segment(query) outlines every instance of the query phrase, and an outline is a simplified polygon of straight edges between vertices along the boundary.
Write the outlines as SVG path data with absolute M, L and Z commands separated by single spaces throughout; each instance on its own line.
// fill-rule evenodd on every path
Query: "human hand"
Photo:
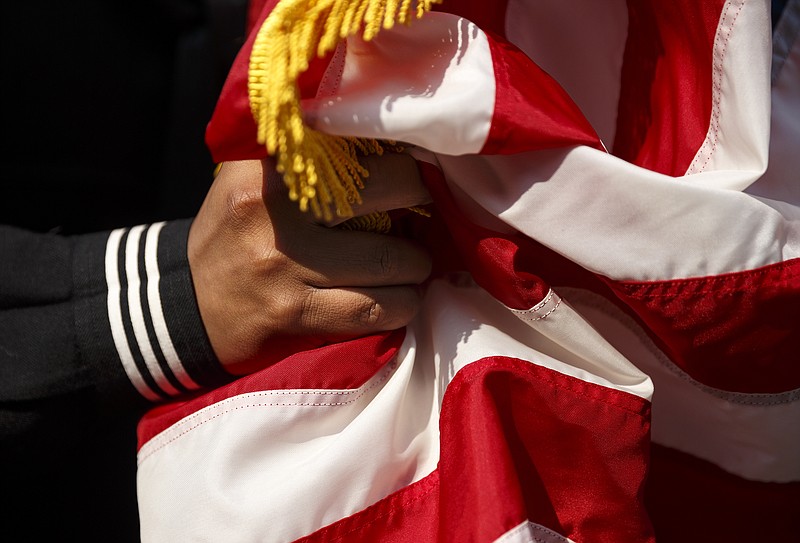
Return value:
M 229 373 L 241 375 L 255 371 L 294 352 L 326 343 L 404 327 L 416 315 L 420 302 L 419 284 L 428 277 L 431 267 L 430 257 L 410 240 L 376 233 L 344 230 L 317 223 L 311 213 L 302 213 L 289 198 L 282 180 L 269 160 L 224 163 L 191 227 L 188 242 L 188 257 L 201 316 L 215 354 Z M 423 205 L 431 200 L 421 181 L 413 158 L 405 155 L 368 156 L 363 162 L 370 172 L 360 205 L 354 206 L 355 215 Z

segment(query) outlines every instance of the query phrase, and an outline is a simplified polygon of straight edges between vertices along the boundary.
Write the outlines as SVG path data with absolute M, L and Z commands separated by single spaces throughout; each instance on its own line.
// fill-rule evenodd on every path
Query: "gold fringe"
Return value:
M 385 145 L 373 139 L 330 136 L 307 127 L 303 122 L 297 80 L 300 74 L 307 70 L 314 55 L 323 57 L 334 49 L 340 41 L 361 31 L 363 40 L 369 41 L 377 35 L 381 28 L 391 29 L 395 23 L 409 24 L 413 17 L 419 18 L 440 0 L 416 0 L 413 16 L 411 0 L 281 0 L 266 19 L 256 35 L 250 58 L 248 88 L 251 110 L 257 125 L 258 142 L 266 146 L 268 153 L 276 157 L 277 170 L 282 174 L 292 200 L 297 201 L 302 210 L 311 210 L 317 218 L 332 219 L 331 207 L 339 217 L 353 217 L 352 204 L 361 202 L 359 192 L 369 172 L 358 162 L 358 154 L 383 154 Z
M 367 231 L 384 234 L 388 233 L 391 228 L 391 219 L 388 213 L 384 212 L 374 212 L 367 215 L 353 217 L 340 224 L 339 228 L 347 230 L 352 230 Z
M 421 207 L 415 206 L 413 207 L 409 207 L 408 210 L 418 214 L 425 217 L 431 217 L 431 213 L 427 210 Z

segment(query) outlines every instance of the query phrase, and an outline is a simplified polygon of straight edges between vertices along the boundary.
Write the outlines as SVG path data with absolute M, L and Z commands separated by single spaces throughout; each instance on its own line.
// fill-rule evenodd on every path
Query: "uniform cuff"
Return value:
M 97 386 L 107 394 L 129 396 L 133 393 L 153 403 L 229 382 L 233 378 L 223 370 L 213 351 L 203 326 L 196 300 L 186 250 L 191 219 L 119 229 L 106 233 L 81 237 L 76 244 L 74 258 L 76 305 L 76 329 L 81 356 L 95 368 Z

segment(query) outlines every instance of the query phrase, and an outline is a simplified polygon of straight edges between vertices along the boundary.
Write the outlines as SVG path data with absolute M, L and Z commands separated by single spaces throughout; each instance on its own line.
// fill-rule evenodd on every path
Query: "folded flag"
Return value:
M 625 542 L 789 539 L 800 534 L 800 343 L 800 30 L 800 1 L 790 1 L 772 37 L 768 2 L 759 0 L 497 1 L 269 0 L 252 4 L 249 37 L 232 68 L 207 131 L 208 146 L 217 162 L 275 156 L 294 200 L 312 213 L 349 215 L 365 177 L 356 156 L 398 146 L 415 155 L 434 201 L 430 218 L 407 216 L 404 228 L 429 244 L 437 260 L 421 314 L 407 328 L 302 352 L 200 397 L 154 409 L 140 422 L 138 487 L 143 541 L 338 541 Z

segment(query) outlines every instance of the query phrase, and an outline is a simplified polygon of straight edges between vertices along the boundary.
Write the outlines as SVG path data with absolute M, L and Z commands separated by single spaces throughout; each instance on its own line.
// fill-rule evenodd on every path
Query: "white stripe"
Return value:
M 359 388 L 346 390 L 268 390 L 232 396 L 185 417 L 143 445 L 139 452 L 137 480 L 142 540 L 150 542 L 190 541 L 194 540 L 283 542 L 292 541 L 357 512 L 435 471 L 439 457 L 438 402 L 432 356 L 417 356 L 414 335 L 409 332 L 396 357 Z
M 621 71 L 627 33 L 628 17 L 625 1 L 575 2 L 510 0 L 507 7 L 506 26 L 508 38 L 548 73 L 554 77 L 576 102 L 603 140 L 607 148 L 611 148 L 616 127 Z M 769 114 L 770 44 L 769 3 L 740 0 L 728 0 L 720 14 L 713 47 L 712 85 L 710 89 L 713 107 L 706 137 L 686 174 L 714 170 L 747 170 L 763 173 L 765 167 Z M 722 176 L 718 177 L 690 177 L 685 180 L 719 188 L 743 190 L 754 178 Z
M 369 42 L 356 38 L 348 39 L 344 67 L 332 63 L 321 97 L 302 103 L 310 124 L 319 130 L 338 135 L 390 139 L 421 146 L 432 151 L 455 155 L 479 152 L 488 137 L 495 104 L 495 86 L 494 67 L 486 35 L 472 23 L 451 14 L 433 12 L 409 25 L 396 25 L 392 30 L 383 29 L 377 37 Z M 330 96 L 337 81 L 339 85 L 334 98 Z M 341 69 L 341 78 L 334 72 Z
M 649 401 L 653 392 L 652 381 L 601 337 L 594 328 L 569 306 L 554 293 L 534 308 L 545 309 L 538 317 L 547 314 L 546 318 L 535 318 L 535 313 L 518 313 L 510 310 L 474 283 L 470 286 L 465 276 L 458 285 L 438 280 L 429 284 L 420 320 L 431 330 L 426 335 L 420 330 L 420 337 L 431 336 L 432 346 L 424 345 L 420 338 L 420 350 L 427 348 L 442 359 L 447 361 L 448 383 L 462 367 L 488 357 L 507 356 L 530 361 L 537 365 L 580 380 L 634 395 Z
M 105 271 L 108 290 L 107 307 L 110 326 L 114 343 L 124 370 L 133 385 L 142 396 L 152 401 L 157 401 L 161 398 L 147 385 L 137 367 L 129 347 L 123 324 L 120 301 L 121 287 L 119 279 L 119 271 L 117 262 L 120 242 L 125 230 L 118 229 L 112 231 L 107 242 L 105 257 Z
M 152 225 L 147 233 L 144 254 L 147 277 L 147 296 L 151 318 L 161 351 L 168 365 L 179 382 L 188 389 L 193 390 L 201 387 L 189 376 L 172 342 L 164 315 L 159 293 L 160 274 L 157 259 L 157 253 L 159 234 L 165 223 L 161 222 Z
M 160 366 L 150 343 L 144 319 L 140 295 L 141 281 L 138 263 L 140 238 L 145 226 L 141 225 L 132 228 L 128 234 L 125 259 L 125 263 L 128 282 L 128 303 L 131 322 L 136 340 L 145 363 L 157 386 L 170 395 L 176 395 L 180 392 L 168 381 Z
M 507 155 L 450 157 L 438 155 L 439 163 L 462 209 L 469 210 L 471 219 L 487 225 L 492 220 L 500 225 L 495 230 L 504 231 L 509 225 L 593 272 L 618 280 L 649 281 L 708 276 L 754 269 L 800 256 L 800 208 L 769 203 L 736 191 L 709 188 L 710 184 L 726 182 L 748 184 L 758 177 L 759 172 L 745 171 L 706 172 L 686 178 L 674 178 L 643 169 L 601 151 L 582 146 L 568 150 L 558 149 Z M 717 181 L 699 181 L 700 177 L 720 177 Z M 473 210 L 481 210 L 485 216 L 477 216 Z
M 735 190 L 744 190 L 754 180 L 739 182 L 733 177 L 721 178 L 694 177 L 690 174 L 708 171 L 733 170 L 747 170 L 762 173 L 766 170 L 769 138 L 771 61 L 772 47 L 769 2 L 756 2 L 741 0 L 728 0 L 723 8 L 714 41 L 712 83 L 712 112 L 707 135 L 687 171 L 686 180 L 710 186 Z
M 570 539 L 565 537 L 550 529 L 530 521 L 524 521 L 495 540 L 494 543 L 575 543 Z

